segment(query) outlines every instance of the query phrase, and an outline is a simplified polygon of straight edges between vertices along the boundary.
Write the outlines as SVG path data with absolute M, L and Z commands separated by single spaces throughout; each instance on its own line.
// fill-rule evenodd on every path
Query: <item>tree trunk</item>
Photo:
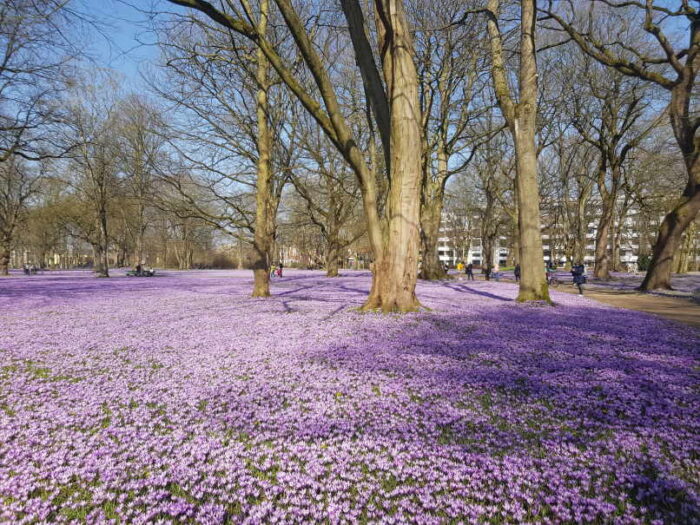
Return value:
M 420 278 L 427 280 L 437 280 L 445 278 L 445 271 L 439 259 L 438 251 L 439 235 L 442 207 L 443 200 L 434 195 L 431 191 L 425 189 L 425 186 L 431 185 L 429 181 L 424 184 L 422 210 L 420 219 L 421 227 L 420 237 L 421 241 L 422 264 Z
M 516 159 L 516 186 L 517 192 L 521 274 L 518 302 L 542 300 L 551 303 L 544 271 L 544 258 L 540 223 L 539 194 L 537 178 L 536 117 L 537 113 L 537 72 L 535 38 L 535 27 L 536 15 L 535 0 L 521 0 L 520 57 L 519 78 L 520 100 L 516 103 L 511 95 L 507 74 L 501 34 L 497 21 L 501 0 L 489 0 L 488 7 L 490 14 L 487 24 L 491 48 L 493 83 L 499 105 L 514 138 Z
M 606 199 L 603 203 L 602 213 L 596 234 L 594 276 L 598 279 L 608 280 L 610 278 L 609 271 L 609 256 L 608 245 L 612 220 L 613 204 Z
M 376 0 L 378 33 L 380 38 L 384 76 L 390 103 L 391 126 L 390 139 L 391 146 L 390 177 L 391 185 L 387 203 L 388 213 L 388 227 L 385 248 L 374 261 L 372 289 L 363 309 L 380 309 L 386 312 L 398 311 L 403 312 L 416 310 L 420 306 L 415 294 L 419 249 L 421 170 L 421 137 L 417 74 L 413 58 L 413 43 L 401 0 Z
M 684 198 L 664 219 L 661 225 L 648 270 L 640 287 L 643 292 L 656 289 L 671 289 L 671 274 L 673 267 L 673 257 L 681 238 L 683 232 L 694 219 L 700 209 L 700 191 L 696 191 L 692 198 Z M 700 190 L 700 185 L 696 187 Z
M 535 107 L 527 108 L 522 107 L 521 129 L 516 125 L 516 151 L 517 179 L 519 202 L 519 224 L 521 263 L 521 276 L 519 293 L 517 298 L 518 302 L 541 300 L 550 302 L 548 290 L 544 272 L 544 262 L 540 224 L 539 195 L 537 180 L 537 157 L 534 136 L 535 128 L 534 123 Z
M 338 261 L 340 250 L 337 240 L 328 239 L 325 257 L 326 275 L 328 277 L 337 277 L 339 274 L 339 266 Z
M 482 239 L 483 243 L 482 262 L 482 270 L 484 274 L 486 281 L 490 281 L 493 268 L 494 240 L 495 239 L 488 235 Z
M 256 215 L 254 240 L 253 244 L 255 256 L 255 260 L 253 264 L 254 278 L 252 297 L 270 297 L 270 267 L 272 263 L 272 251 L 276 207 L 274 201 L 271 160 L 272 140 L 268 124 L 269 64 L 262 50 L 258 49 L 256 54 L 257 60 L 256 80 L 258 87 L 256 102 L 257 124 L 257 146 L 258 154 L 256 188 Z M 260 5 L 260 19 L 258 25 L 259 34 L 265 34 L 267 25 L 269 8 L 267 0 L 261 0 Z
M 95 250 L 94 271 L 96 277 L 105 278 L 109 277 L 108 244 L 107 219 L 107 212 L 104 207 L 99 210 L 98 229 L 98 241 L 94 246 Z
M 9 266 L 11 255 L 10 243 L 8 241 L 0 243 L 0 276 L 9 276 Z
M 672 260 L 684 231 L 697 215 L 700 208 L 700 140 L 696 137 L 697 131 L 690 112 L 690 100 L 694 90 L 696 71 L 694 64 L 686 64 L 682 80 L 672 88 L 669 109 L 670 119 L 675 138 L 682 153 L 688 176 L 688 182 L 679 202 L 665 217 L 659 229 L 649 268 L 640 289 L 644 291 L 656 289 L 671 289 Z M 691 27 L 691 42 L 697 42 L 700 24 L 695 21 Z

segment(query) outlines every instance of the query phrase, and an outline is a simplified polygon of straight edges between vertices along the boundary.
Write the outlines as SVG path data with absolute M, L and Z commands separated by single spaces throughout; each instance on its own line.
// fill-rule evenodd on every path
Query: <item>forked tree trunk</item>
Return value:
M 511 95 L 507 74 L 501 33 L 497 21 L 500 8 L 500 0 L 489 0 L 487 26 L 490 40 L 492 64 L 491 70 L 497 99 L 514 139 L 516 159 L 516 188 L 517 192 L 521 274 L 518 302 L 542 300 L 551 303 L 544 271 L 544 259 L 540 223 L 539 196 L 537 177 L 536 118 L 537 114 L 537 72 L 535 38 L 536 9 L 534 0 L 521 0 L 520 62 L 519 73 L 520 100 L 516 103 Z
M 421 111 L 419 106 L 417 73 L 413 59 L 413 43 L 401 0 L 376 0 L 378 33 L 380 37 L 384 77 L 390 105 L 390 174 L 391 186 L 387 202 L 388 216 L 388 229 L 386 233 L 385 250 L 380 251 L 374 263 L 372 289 L 363 309 L 380 309 L 386 312 L 398 311 L 403 312 L 415 310 L 420 306 L 415 294 L 418 268 L 421 174 L 421 138 L 420 121 Z
M 272 140 L 268 124 L 269 64 L 262 50 L 258 49 L 256 79 L 258 86 L 256 102 L 257 124 L 257 144 L 258 154 L 256 188 L 256 211 L 255 232 L 253 245 L 255 256 L 253 267 L 254 274 L 253 297 L 270 297 L 270 266 L 272 262 L 272 250 L 274 239 L 275 210 L 271 160 Z M 258 31 L 262 34 L 266 33 L 269 8 L 267 0 L 261 0 L 260 5 L 260 19 L 258 25 Z

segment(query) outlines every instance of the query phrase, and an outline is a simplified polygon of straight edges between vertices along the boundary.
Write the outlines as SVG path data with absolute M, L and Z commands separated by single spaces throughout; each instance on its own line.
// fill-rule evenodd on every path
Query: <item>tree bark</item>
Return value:
M 671 289 L 671 275 L 673 264 L 673 256 L 677 249 L 684 231 L 697 215 L 700 209 L 700 138 L 696 136 L 697 129 L 691 124 L 690 101 L 695 75 L 695 70 L 686 74 L 683 82 L 679 82 L 672 90 L 671 102 L 669 107 L 670 119 L 676 140 L 681 150 L 688 175 L 688 183 L 678 203 L 665 217 L 660 227 L 653 250 L 649 268 L 640 288 L 643 292 L 656 289 Z M 693 27 L 691 37 L 700 41 L 700 23 L 696 22 Z
M 101 206 L 98 213 L 98 242 L 94 245 L 95 251 L 94 272 L 96 277 L 105 278 L 109 277 L 108 245 L 109 241 L 108 236 L 107 215 L 107 211 L 105 207 Z
M 11 256 L 11 252 L 10 245 L 9 241 L 3 241 L 0 245 L 0 276 L 9 276 L 9 265 Z
M 551 303 L 544 271 L 544 259 L 540 223 L 539 196 L 537 177 L 536 119 L 537 113 L 537 72 L 535 38 L 536 9 L 534 0 L 521 0 L 521 13 L 520 63 L 519 72 L 520 100 L 516 104 L 511 95 L 507 76 L 501 34 L 497 23 L 500 0 L 488 0 L 489 17 L 487 23 L 490 40 L 492 61 L 492 75 L 497 99 L 514 139 L 516 158 L 516 184 L 517 188 L 521 275 L 518 302 L 542 300 Z
M 257 122 L 257 146 L 258 152 L 256 190 L 256 211 L 255 230 L 253 246 L 256 258 L 253 264 L 254 280 L 252 297 L 270 297 L 270 267 L 272 263 L 272 248 L 274 235 L 275 211 L 271 160 L 272 140 L 268 124 L 269 64 L 262 50 L 258 49 L 256 54 L 257 60 L 256 80 L 258 85 L 256 102 Z M 265 35 L 269 10 L 268 0 L 261 0 L 260 5 L 260 17 L 258 25 L 259 33 Z
M 337 241 L 333 241 L 329 239 L 327 245 L 325 258 L 326 272 L 326 277 L 337 277 L 339 274 L 339 266 L 338 262 L 340 250 Z
M 653 250 L 649 268 L 640 287 L 643 292 L 656 289 L 671 289 L 671 274 L 673 267 L 673 258 L 681 239 L 682 234 L 697 215 L 700 208 L 700 192 L 696 192 L 692 198 L 685 198 L 663 219 Z
M 421 226 L 420 238 L 421 242 L 422 264 L 420 278 L 427 280 L 437 280 L 446 278 L 444 268 L 439 259 L 438 252 L 439 235 L 443 200 L 442 195 L 443 192 L 440 184 L 437 188 L 429 181 L 424 182 L 422 209 L 420 218 Z M 436 189 L 440 195 L 435 195 Z M 433 186 L 428 190 L 426 186 Z
M 594 274 L 597 279 L 607 280 L 610 278 L 609 269 L 610 262 L 609 255 L 608 244 L 610 237 L 610 231 L 613 218 L 613 204 L 604 198 L 602 213 L 600 218 L 596 235 Z
M 421 113 L 418 96 L 418 79 L 413 57 L 413 43 L 401 0 L 376 0 L 377 22 L 384 76 L 390 103 L 391 129 L 390 136 L 391 149 L 390 186 L 388 201 L 388 228 L 384 253 L 375 259 L 372 288 L 364 309 L 380 309 L 386 312 L 398 311 L 403 312 L 416 310 L 420 306 L 415 294 L 418 270 L 421 174 L 421 136 L 420 121 Z

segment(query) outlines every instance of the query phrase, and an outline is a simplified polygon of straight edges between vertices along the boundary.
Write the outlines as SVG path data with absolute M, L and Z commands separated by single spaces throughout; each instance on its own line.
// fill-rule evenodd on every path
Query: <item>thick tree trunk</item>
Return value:
M 421 226 L 420 238 L 421 242 L 422 264 L 420 278 L 427 280 L 437 280 L 445 278 L 445 271 L 439 259 L 438 252 L 439 233 L 442 209 L 442 198 L 436 198 L 430 191 L 426 196 L 426 190 L 424 186 L 423 195 L 422 213 L 420 218 Z
M 262 50 L 258 49 L 256 79 L 258 86 L 256 105 L 257 119 L 257 144 L 258 154 L 256 188 L 256 211 L 255 232 L 253 245 L 256 258 L 253 264 L 254 280 L 252 297 L 270 297 L 270 268 L 273 261 L 271 252 L 274 239 L 275 210 L 271 162 L 272 140 L 268 124 L 269 64 Z M 262 0 L 260 4 L 260 19 L 258 25 L 259 34 L 265 34 L 267 25 L 268 13 L 268 0 Z
M 682 234 L 697 215 L 700 208 L 700 191 L 696 191 L 695 195 L 691 198 L 685 198 L 664 218 L 659 231 L 649 268 L 640 287 L 644 291 L 659 289 L 671 289 L 671 274 L 673 267 L 673 258 L 681 239 Z
M 100 278 L 105 277 L 109 277 L 108 270 L 106 253 L 103 247 L 100 243 L 93 244 L 93 255 L 94 259 L 93 264 L 93 271 L 96 277 Z
M 688 226 L 696 217 L 700 208 L 700 140 L 696 136 L 697 130 L 691 125 L 690 110 L 690 98 L 693 91 L 695 74 L 694 69 L 692 74 L 686 72 L 684 80 L 673 88 L 669 110 L 670 118 L 675 137 L 682 153 L 688 176 L 688 182 L 679 203 L 668 213 L 661 224 L 653 250 L 649 268 L 640 289 L 644 291 L 656 289 L 671 289 L 671 277 L 673 256 L 677 249 L 683 233 Z M 700 30 L 700 24 L 694 24 L 691 38 L 697 38 L 697 34 Z
M 489 0 L 488 7 L 490 14 L 487 23 L 491 47 L 492 66 L 491 70 L 497 99 L 514 139 L 516 159 L 516 188 L 517 192 L 521 274 L 518 302 L 543 300 L 551 303 L 544 271 L 544 258 L 540 223 L 539 194 L 537 178 L 536 118 L 537 114 L 537 72 L 535 38 L 535 27 L 536 15 L 535 0 L 521 0 L 520 62 L 519 73 L 520 100 L 516 103 L 511 95 L 506 67 L 501 34 L 497 22 L 501 0 Z
M 537 167 L 536 148 L 534 138 L 534 114 L 535 108 L 526 108 L 521 105 L 521 112 L 526 114 L 532 111 L 532 115 L 525 119 L 519 133 L 516 124 L 516 148 L 517 180 L 519 201 L 519 225 L 521 261 L 521 276 L 519 293 L 517 298 L 518 302 L 539 300 L 550 301 L 544 270 L 544 262 L 540 224 L 539 196 L 537 180 Z
M 0 244 L 0 276 L 9 276 L 9 266 L 11 255 L 10 242 L 4 242 Z
M 420 111 L 417 74 L 413 58 L 413 44 L 404 11 L 402 0 L 375 0 L 378 14 L 376 18 L 380 39 L 384 76 L 390 102 L 391 128 L 390 139 L 391 147 L 390 176 L 391 186 L 387 202 L 388 216 L 388 227 L 385 248 L 374 261 L 372 289 L 363 309 L 380 309 L 386 312 L 398 311 L 403 312 L 416 310 L 420 306 L 415 294 L 418 268 L 420 216 L 421 164 L 421 148 Z
M 693 247 L 694 228 L 692 223 L 686 230 L 682 238 L 680 250 L 679 248 L 674 265 L 675 273 L 680 274 L 688 273 L 691 260 L 690 259 Z
M 338 241 L 329 239 L 327 245 L 325 257 L 326 277 L 337 277 L 339 274 L 339 261 L 340 247 Z

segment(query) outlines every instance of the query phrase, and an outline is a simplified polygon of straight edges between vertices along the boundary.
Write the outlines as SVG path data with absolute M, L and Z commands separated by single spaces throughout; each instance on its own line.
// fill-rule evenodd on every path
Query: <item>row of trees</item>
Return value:
M 620 221 L 631 208 L 669 212 L 661 225 L 644 288 L 670 287 L 671 262 L 700 206 L 697 190 L 698 120 L 691 105 L 700 44 L 698 11 L 686 1 L 673 10 L 652 2 L 597 0 L 585 3 L 488 0 L 484 2 L 376 0 L 364 6 L 358 0 L 341 0 L 338 5 L 287 0 L 229 1 L 215 4 L 201 0 L 171 0 L 180 8 L 154 16 L 162 60 L 148 81 L 162 110 L 147 112 L 129 125 L 115 123 L 139 112 L 121 110 L 123 102 L 85 111 L 85 106 L 104 101 L 85 88 L 78 104 L 62 96 L 59 139 L 47 149 L 64 158 L 54 164 L 89 183 L 96 254 L 106 273 L 105 247 L 110 237 L 105 221 L 111 197 L 101 172 L 132 182 L 137 203 L 164 201 L 157 206 L 253 245 L 256 297 L 269 295 L 269 266 L 273 260 L 279 217 L 313 226 L 321 234 L 329 276 L 337 274 L 338 253 L 364 238 L 373 259 L 373 286 L 364 308 L 405 311 L 419 307 L 415 287 L 421 253 L 423 278 L 443 276 L 436 252 L 446 194 L 462 186 L 479 188 L 484 246 L 488 252 L 504 228 L 511 232 L 514 252 L 523 269 L 519 300 L 550 300 L 542 270 L 542 228 L 562 238 L 570 257 L 581 259 L 592 208 L 597 211 L 596 275 L 606 277 L 611 266 L 607 243 L 620 235 Z M 158 200 L 137 182 L 146 174 L 158 181 Z M 116 151 L 97 139 L 120 128 Z M 137 231 L 144 231 L 145 206 L 133 210 Z M 658 199 L 685 186 L 680 200 Z M 668 150 L 669 125 L 676 142 L 675 151 Z M 677 165 L 685 170 L 679 187 Z M 658 173 L 664 158 L 670 164 Z M 134 253 L 140 251 L 137 234 Z

